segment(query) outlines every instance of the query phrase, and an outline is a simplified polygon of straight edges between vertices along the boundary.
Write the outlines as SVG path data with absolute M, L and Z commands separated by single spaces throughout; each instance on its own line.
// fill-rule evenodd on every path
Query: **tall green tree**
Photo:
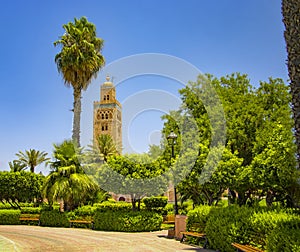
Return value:
M 83 203 L 94 194 L 98 191 L 99 187 L 93 180 L 92 178 L 86 175 L 80 163 L 79 157 L 81 152 L 80 148 L 76 147 L 76 143 L 72 141 L 66 140 L 62 144 L 58 145 L 54 144 L 54 151 L 53 156 L 56 161 L 50 162 L 50 166 L 51 170 L 49 175 L 46 178 L 43 188 L 43 195 L 47 198 L 50 205 L 52 205 L 56 200 L 63 199 L 64 203 L 64 207 L 66 211 L 75 209 L 77 207 L 82 203 Z
M 47 158 L 48 153 L 47 153 L 43 151 L 41 152 L 34 149 L 29 149 L 31 150 L 26 150 L 25 152 L 19 151 L 20 152 L 15 155 L 19 158 L 19 163 L 26 166 L 26 168 L 29 168 L 31 172 L 34 172 L 36 166 L 37 166 L 40 164 L 49 160 L 49 158 Z
M 32 201 L 42 202 L 41 191 L 42 186 L 45 178 L 43 175 L 23 171 L 19 172 L 9 172 L 3 171 L 5 172 L 0 172 L 0 200 L 3 202 L 8 202 L 12 207 L 16 208 L 20 208 L 19 203 L 22 202 L 34 202 Z
M 300 45 L 299 41 L 300 35 L 300 2 L 297 0 L 282 0 L 282 8 L 283 22 L 285 26 L 285 30 L 284 35 L 286 43 L 286 47 L 288 55 L 287 63 L 290 81 L 290 87 L 292 98 L 292 106 L 294 121 L 296 144 L 297 142 L 297 149 L 298 169 L 300 164 L 300 103 L 299 99 L 300 95 Z
M 131 197 L 132 207 L 133 211 L 140 210 L 140 202 L 143 197 L 148 196 L 159 195 L 166 191 L 168 183 L 166 178 L 163 174 L 167 168 L 165 160 L 154 160 L 146 154 L 129 154 L 131 155 L 119 156 L 110 156 L 107 163 L 103 164 L 98 170 L 96 175 L 99 186 L 106 190 L 118 194 L 129 194 Z
M 210 147 L 212 131 L 205 107 L 197 94 L 203 92 L 203 78 L 198 78 L 197 82 L 188 84 L 184 89 L 180 90 L 181 95 L 184 102 L 183 109 L 188 109 L 194 117 L 198 127 L 198 132 L 200 140 L 198 157 L 190 174 L 179 186 L 179 190 L 183 197 L 192 198 L 195 204 L 204 203 L 212 204 L 213 201 L 217 201 L 224 189 L 229 188 L 234 199 L 237 194 L 239 204 L 254 203 L 256 199 L 268 196 L 271 204 L 274 201 L 294 200 L 293 196 L 296 186 L 286 186 L 286 181 L 290 185 L 295 185 L 299 175 L 295 171 L 294 156 L 295 152 L 293 140 L 291 110 L 289 106 L 291 99 L 287 87 L 281 79 L 274 79 L 270 78 L 268 82 L 261 82 L 258 89 L 253 88 L 247 76 L 238 73 L 219 78 L 209 75 L 205 75 L 218 93 L 223 105 L 226 118 L 226 146 L 221 160 L 213 173 L 206 172 L 205 164 L 209 163 L 207 158 L 209 153 L 215 156 L 216 149 Z M 166 132 L 177 124 L 171 120 L 171 114 L 165 117 L 167 121 L 162 132 Z M 281 179 L 277 179 L 276 174 L 285 174 Z M 178 152 L 182 151 L 182 147 L 178 146 Z M 175 116 L 177 122 L 181 117 Z M 186 148 L 183 148 L 184 152 L 188 152 Z M 167 161 L 168 156 L 164 155 Z M 176 133 L 180 136 L 180 131 Z
M 89 22 L 84 16 L 79 19 L 75 18 L 73 22 L 63 25 L 65 32 L 60 38 L 60 39 L 54 42 L 55 46 L 61 46 L 61 51 L 55 56 L 55 60 L 58 70 L 62 75 L 66 86 L 68 87 L 73 86 L 73 95 L 74 99 L 73 110 L 74 114 L 73 121 L 73 132 L 72 139 L 80 146 L 80 128 L 81 106 L 81 101 L 82 91 L 87 89 L 91 81 L 97 74 L 105 62 L 104 58 L 101 52 L 103 45 L 103 39 L 96 37 L 96 28 L 94 24 Z

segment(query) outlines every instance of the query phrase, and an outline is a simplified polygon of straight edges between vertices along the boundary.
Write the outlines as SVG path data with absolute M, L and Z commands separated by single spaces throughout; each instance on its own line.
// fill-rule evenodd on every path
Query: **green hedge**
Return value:
M 115 212 L 108 211 L 104 212 L 100 211 L 96 211 L 94 219 L 94 227 L 96 230 L 109 231 L 132 232 L 143 232 L 156 231 L 160 229 L 162 221 L 162 216 L 156 213 L 147 211 L 132 212 L 132 211 L 127 212 L 121 211 L 118 212 L 114 211 Z
M 56 210 L 52 210 L 54 211 L 41 211 L 40 220 L 41 226 L 56 227 L 69 227 L 69 222 L 66 214 L 64 213 L 62 213 Z
M 267 251 L 274 252 L 299 252 L 300 250 L 300 218 L 294 218 L 288 221 L 280 222 L 276 228 L 270 233 L 267 239 Z
M 19 219 L 21 212 L 18 210 L 0 210 L 0 224 L 3 225 L 16 225 L 20 223 Z
M 168 201 L 168 198 L 163 196 L 158 196 L 156 197 L 152 197 L 144 198 L 143 201 L 145 205 L 147 210 L 152 210 L 154 208 L 163 208 L 167 205 Z
M 112 202 L 106 201 L 108 202 L 98 203 L 97 203 L 93 205 L 97 208 L 97 212 L 101 212 L 112 211 L 112 212 L 119 211 L 130 211 L 132 210 L 132 206 L 131 203 L 125 202 Z
M 188 213 L 187 228 L 189 229 L 190 226 L 195 223 L 205 226 L 205 230 L 209 243 L 210 248 L 221 251 L 234 252 L 235 250 L 230 243 L 236 242 L 242 244 L 249 244 L 255 247 L 272 252 L 277 251 L 299 251 L 299 243 L 296 237 L 300 237 L 299 233 L 300 227 L 300 217 L 297 211 L 282 209 L 274 209 L 263 207 L 252 208 L 243 206 L 231 205 L 232 206 L 222 208 L 202 206 L 198 207 Z M 285 246 L 287 246 L 286 250 L 281 249 Z
M 187 228 L 189 231 L 190 226 L 196 223 L 203 227 L 205 227 L 209 217 L 209 215 L 213 207 L 205 205 L 201 206 L 199 206 L 192 210 L 188 212 L 187 217 L 188 217 L 187 222 Z
M 205 230 L 211 248 L 222 251 L 230 252 L 234 252 L 236 250 L 232 247 L 231 243 L 236 242 L 240 243 L 245 244 L 249 243 L 249 219 L 254 210 L 246 207 L 232 206 L 224 208 L 215 208 L 211 210 L 207 222 Z
M 40 214 L 42 208 L 40 207 L 22 207 L 21 209 L 21 213 L 24 214 Z
M 145 205 L 146 210 L 151 211 L 152 211 L 165 215 L 167 214 L 167 210 L 165 208 L 168 202 L 168 198 L 164 196 L 157 196 L 155 197 L 144 198 L 143 201 L 143 202 Z
M 94 216 L 95 212 L 97 209 L 97 207 L 89 205 L 85 205 L 85 206 L 78 207 L 78 208 L 74 210 L 75 216 L 80 219 L 81 218 L 89 217 Z

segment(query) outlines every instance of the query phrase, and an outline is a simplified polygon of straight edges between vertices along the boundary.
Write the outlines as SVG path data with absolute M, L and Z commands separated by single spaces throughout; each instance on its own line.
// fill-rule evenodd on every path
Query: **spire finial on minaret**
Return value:
M 111 81 L 110 80 L 110 76 L 108 74 L 106 77 L 107 82 Z

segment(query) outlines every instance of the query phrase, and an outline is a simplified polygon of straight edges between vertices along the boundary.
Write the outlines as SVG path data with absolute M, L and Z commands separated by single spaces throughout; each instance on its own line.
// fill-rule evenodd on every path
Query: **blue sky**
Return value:
M 126 56 L 143 53 L 160 53 L 176 56 L 194 65 L 203 72 L 219 76 L 239 72 L 248 74 L 252 84 L 257 86 L 260 80 L 267 80 L 269 76 L 282 78 L 287 82 L 286 54 L 280 5 L 281 0 L 253 0 L 249 1 L 231 0 L 189 0 L 185 1 L 173 0 L 126 0 L 46 1 L 32 1 L 6 1 L 1 3 L 1 34 L 0 47 L 1 63 L 0 78 L 1 88 L 0 111 L 0 170 L 7 170 L 9 161 L 13 160 L 18 151 L 33 148 L 51 153 L 53 143 L 59 143 L 71 137 L 72 123 L 72 90 L 65 87 L 54 62 L 54 56 L 60 50 L 52 45 L 64 32 L 61 26 L 77 17 L 85 16 L 96 25 L 98 36 L 104 39 L 105 43 L 103 51 L 107 64 Z M 160 118 L 162 111 L 147 111 L 134 119 L 129 134 L 134 149 L 140 152 L 146 151 L 149 143 L 155 143 L 162 124 Z M 175 81 L 156 76 L 140 76 L 125 81 L 117 86 L 118 98 L 122 103 L 142 90 L 161 89 L 176 96 L 176 90 L 182 86 Z M 105 80 L 97 78 L 83 97 L 84 109 L 99 96 L 99 85 Z M 89 124 L 84 120 L 84 141 L 89 141 Z M 118 72 L 110 73 L 118 79 Z M 87 114 L 87 109 L 82 112 Z

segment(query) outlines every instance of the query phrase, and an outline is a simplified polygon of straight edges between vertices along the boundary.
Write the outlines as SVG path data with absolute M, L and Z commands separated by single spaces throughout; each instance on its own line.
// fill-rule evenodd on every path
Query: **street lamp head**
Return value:
M 176 140 L 178 136 L 172 131 L 167 137 L 167 139 L 169 139 Z

